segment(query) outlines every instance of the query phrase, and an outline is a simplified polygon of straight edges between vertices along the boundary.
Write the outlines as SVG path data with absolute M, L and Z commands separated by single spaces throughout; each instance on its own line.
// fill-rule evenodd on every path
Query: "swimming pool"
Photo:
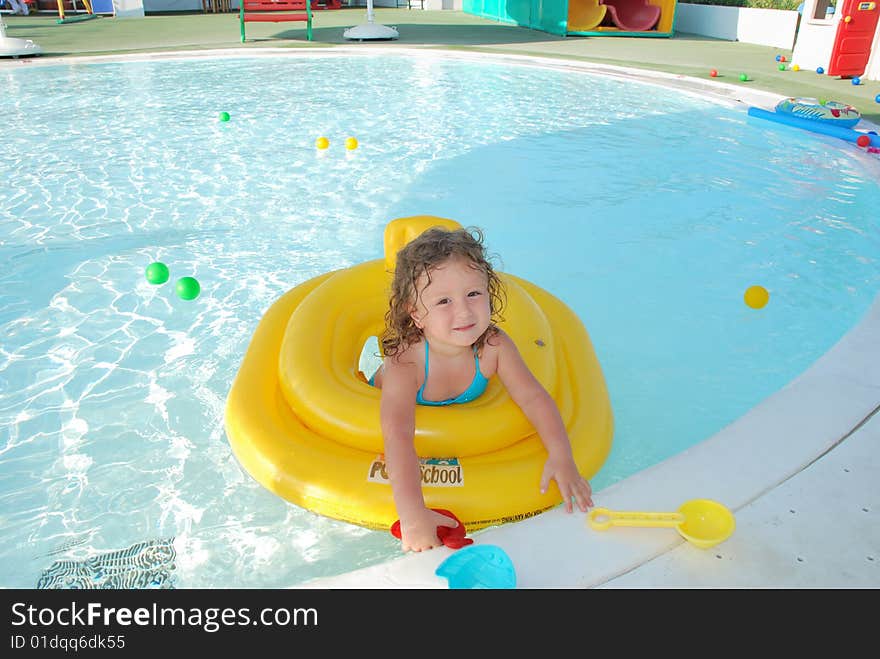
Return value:
M 502 269 L 534 281 L 564 299 L 584 319 L 604 368 L 617 423 L 612 456 L 592 483 L 597 491 L 712 434 L 804 370 L 862 316 L 880 282 L 876 210 L 880 201 L 875 163 L 847 145 L 746 119 L 745 109 L 615 77 L 449 56 L 310 56 L 226 58 L 41 66 L 1 71 L 3 116 L 18 116 L 3 133 L 0 192 L 0 246 L 6 265 L 0 297 L 0 417 L 3 513 L 2 585 L 20 587 L 127 583 L 145 587 L 287 586 L 397 556 L 394 538 L 309 514 L 264 491 L 235 463 L 223 431 L 222 404 L 258 318 L 282 292 L 315 274 L 380 256 L 383 225 L 396 216 L 429 213 L 484 227 Z M 169 264 L 172 278 L 196 276 L 204 292 L 191 303 L 145 281 L 142 270 L 154 259 Z M 743 305 L 742 292 L 754 282 L 771 290 L 771 304 L 758 312 Z M 316 152 L 313 141 L 322 134 L 331 140 L 328 151 Z M 361 141 L 354 153 L 341 148 L 349 134 Z

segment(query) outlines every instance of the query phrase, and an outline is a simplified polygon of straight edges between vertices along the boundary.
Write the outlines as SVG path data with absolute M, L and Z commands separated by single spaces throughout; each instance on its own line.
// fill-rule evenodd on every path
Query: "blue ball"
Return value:
M 781 55 L 777 55 L 775 58 L 775 59 L 777 62 L 780 61 L 781 57 Z
M 855 77 L 853 77 L 851 81 L 853 85 L 860 85 L 861 81 L 859 77 L 857 76 Z
M 880 103 L 880 94 L 877 94 L 879 95 L 875 96 L 875 102 Z
M 816 73 L 822 75 L 820 74 L 824 74 L 824 68 L 820 66 L 816 69 Z

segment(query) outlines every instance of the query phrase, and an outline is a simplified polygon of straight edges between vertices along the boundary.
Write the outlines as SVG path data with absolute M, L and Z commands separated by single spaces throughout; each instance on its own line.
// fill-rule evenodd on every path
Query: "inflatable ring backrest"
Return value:
M 380 391 L 358 378 L 358 357 L 367 338 L 382 333 L 391 275 L 385 268 L 388 256 L 331 273 L 305 295 L 290 315 L 278 359 L 278 376 L 283 395 L 291 409 L 307 428 L 351 448 L 381 453 L 384 445 L 379 416 Z M 454 437 L 450 437 L 447 411 L 441 408 L 421 406 L 416 407 L 416 448 L 420 455 L 477 455 L 509 446 L 533 434 L 534 429 L 494 376 L 487 390 L 478 400 L 456 407 L 456 416 L 461 420 Z M 498 273 L 506 287 L 507 301 L 501 326 L 510 334 L 536 378 L 555 397 L 557 386 L 557 360 L 554 354 L 552 329 L 544 311 L 517 281 L 503 273 Z
M 456 221 L 451 219 L 432 216 L 413 216 L 394 219 L 387 224 L 383 236 L 384 255 L 386 270 L 390 273 L 395 270 L 397 252 L 416 237 L 433 227 L 442 227 L 448 230 L 456 230 L 463 227 Z

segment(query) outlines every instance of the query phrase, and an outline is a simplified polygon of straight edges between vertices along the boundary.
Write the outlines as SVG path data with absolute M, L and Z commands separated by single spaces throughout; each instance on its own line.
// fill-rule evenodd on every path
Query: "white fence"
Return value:
M 797 11 L 689 4 L 679 2 L 676 9 L 675 31 L 717 38 L 782 48 L 789 50 L 793 49 L 799 16 Z

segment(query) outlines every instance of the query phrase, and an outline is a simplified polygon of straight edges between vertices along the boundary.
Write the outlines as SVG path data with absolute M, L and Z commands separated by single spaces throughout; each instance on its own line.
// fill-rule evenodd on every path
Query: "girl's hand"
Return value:
M 579 509 L 583 512 L 587 512 L 588 508 L 593 506 L 591 485 L 580 474 L 571 456 L 559 457 L 551 455 L 546 461 L 542 475 L 540 487 L 541 494 L 545 493 L 549 485 L 550 479 L 555 480 L 562 496 L 566 512 L 571 513 L 573 509 L 572 498 L 576 500 Z
M 416 514 L 408 516 L 406 520 L 401 517 L 401 542 L 403 551 L 413 551 L 418 552 L 444 545 L 437 535 L 437 526 L 443 526 L 454 528 L 458 526 L 457 521 L 425 507 Z

